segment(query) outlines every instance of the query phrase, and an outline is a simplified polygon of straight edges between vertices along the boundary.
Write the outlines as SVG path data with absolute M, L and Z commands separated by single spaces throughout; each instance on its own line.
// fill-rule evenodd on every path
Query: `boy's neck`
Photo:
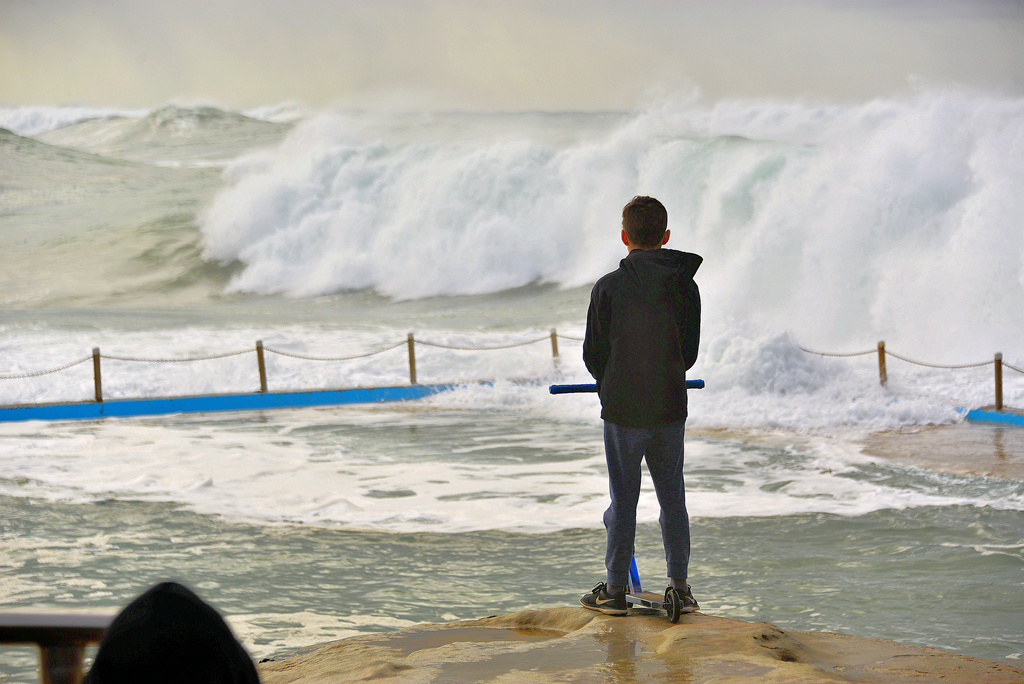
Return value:
M 652 247 L 648 247 L 636 245 L 630 241 L 624 229 L 621 232 L 621 239 L 623 243 L 627 248 L 629 253 L 630 253 L 636 250 L 653 250 L 660 249 L 668 242 L 670 235 L 670 230 L 666 230 L 659 245 Z

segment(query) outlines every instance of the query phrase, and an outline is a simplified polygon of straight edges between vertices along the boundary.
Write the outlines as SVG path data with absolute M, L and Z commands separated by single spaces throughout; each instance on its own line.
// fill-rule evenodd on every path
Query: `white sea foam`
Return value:
M 1024 316 L 1024 234 L 1016 227 L 1024 199 L 1024 103 L 953 93 L 926 93 L 910 100 L 815 108 L 797 103 L 729 102 L 709 108 L 688 100 L 629 116 L 456 115 L 372 120 L 327 112 L 298 124 L 279 146 L 246 155 L 228 167 L 223 187 L 201 219 L 207 255 L 236 264 L 229 290 L 287 294 L 291 298 L 230 296 L 253 312 L 218 322 L 221 302 L 171 321 L 122 327 L 118 315 L 80 311 L 72 325 L 59 316 L 0 321 L 0 375 L 30 373 L 82 359 L 97 345 L 107 357 L 182 358 L 253 349 L 258 338 L 270 349 L 314 357 L 360 357 L 341 362 L 308 361 L 267 352 L 272 390 L 406 384 L 405 333 L 453 347 L 500 347 L 544 337 L 552 326 L 565 336 L 557 365 L 546 342 L 497 352 L 421 346 L 416 350 L 420 383 L 498 379 L 494 386 L 469 386 L 416 405 L 429 413 L 492 412 L 596 436 L 599 411 L 595 396 L 550 397 L 546 383 L 590 381 L 579 355 L 589 284 L 622 256 L 615 223 L 623 199 L 638 191 L 662 196 L 669 206 L 674 245 L 705 256 L 698 278 L 704 300 L 702 346 L 691 376 L 706 379 L 708 390 L 690 393 L 690 426 L 831 435 L 962 420 L 956 409 L 992 403 L 992 366 L 954 371 L 911 366 L 890 356 L 888 390 L 880 388 L 874 354 L 839 360 L 808 353 L 801 346 L 830 351 L 870 351 L 883 338 L 891 351 L 936 364 L 986 361 L 998 350 L 1016 367 L 1024 367 L 1021 327 Z M 254 438 L 219 445 L 217 435 L 184 435 L 185 448 L 161 441 L 149 466 L 127 481 L 121 451 L 147 450 L 132 429 L 122 428 L 110 461 L 96 460 L 101 479 L 65 477 L 25 462 L 22 476 L 57 497 L 162 496 L 226 515 L 386 527 L 471 527 L 487 503 L 514 519 L 526 491 L 557 497 L 553 482 L 567 477 L 578 499 L 561 506 L 592 522 L 598 464 L 582 461 L 579 473 L 508 468 L 507 488 L 457 503 L 412 485 L 422 473 L 415 464 L 381 476 L 383 499 L 338 484 L 331 494 L 312 478 L 287 484 L 311 493 L 278 510 L 256 474 L 184 467 L 161 473 L 159 463 L 190 462 L 189 441 L 270 461 L 296 455 Z M 173 365 L 103 359 L 103 394 L 107 399 L 255 391 L 258 386 L 255 353 Z M 89 400 L 93 395 L 92 367 L 87 361 L 57 374 L 0 381 L 0 404 Z M 861 485 L 839 498 L 793 495 L 787 510 L 852 511 L 911 504 L 894 493 Z M 712 491 L 709 508 L 748 511 L 764 481 L 753 478 L 742 500 Z M 414 491 L 416 513 L 381 512 L 381 500 L 403 491 Z M 1024 406 L 1024 376 L 1005 373 L 1004 401 Z M 54 434 L 85 453 L 94 448 L 78 428 L 62 425 Z M 474 464 L 447 491 L 470 493 Z M 321 299 L 298 297 L 355 288 L 363 292 Z M 539 282 L 555 283 L 512 297 L 508 289 Z M 190 281 L 204 266 L 182 251 Z M 25 449 L 59 447 L 36 434 Z M 837 483 L 807 475 L 822 491 Z M 116 249 L 149 251 L 131 242 Z M 215 117 L 223 126 L 239 117 Z
M 18 573 L 5 587 L 13 604 L 123 605 L 127 585 L 175 572 L 236 607 L 235 631 L 272 651 L 408 623 L 449 618 L 407 599 L 410 588 L 459 583 L 467 600 L 451 616 L 520 609 L 519 602 L 575 600 L 576 578 L 600 571 L 600 517 L 608 499 L 596 395 L 549 395 L 549 382 L 587 382 L 579 347 L 589 283 L 618 260 L 617 213 L 634 191 L 660 195 L 669 205 L 675 245 L 707 257 L 698 277 L 705 301 L 701 356 L 691 375 L 706 379 L 708 389 L 690 393 L 690 434 L 755 434 L 751 444 L 690 437 L 687 448 L 687 489 L 706 599 L 744 620 L 758 615 L 757 566 L 771 565 L 773 585 L 801 587 L 810 563 L 820 562 L 824 593 L 842 597 L 851 566 L 880 606 L 894 584 L 941 566 L 1012 574 L 1024 497 L 1020 481 L 938 474 L 866 457 L 854 445 L 862 431 L 962 420 L 951 407 L 992 403 L 992 366 L 954 371 L 911 366 L 890 356 L 888 390 L 879 387 L 874 354 L 839 360 L 803 352 L 800 345 L 832 351 L 870 350 L 883 337 L 892 351 L 940 364 L 984 360 L 997 350 L 1021 368 L 1021 116 L 1018 102 L 935 92 L 914 99 L 820 108 L 779 102 L 674 103 L 636 115 L 481 115 L 323 116 L 300 126 L 281 146 L 235 161 L 219 193 L 216 174 L 188 169 L 277 142 L 287 129 L 250 120 L 293 121 L 303 112 L 249 111 L 246 118 L 182 107 L 44 131 L 95 111 L 48 119 L 30 111 L 16 128 L 39 141 L 2 140 L 25 170 L 5 194 L 0 274 L 8 300 L 0 317 L 0 375 L 37 371 L 82 358 L 85 362 L 54 374 L 0 381 L 0 404 L 92 398 L 91 348 L 101 347 L 106 399 L 256 390 L 255 339 L 265 341 L 271 390 L 408 383 L 405 333 L 456 348 L 417 346 L 420 382 L 499 379 L 403 404 L 84 421 L 1 423 L 0 497 L 28 532 L 3 539 Z M 396 538 L 400 558 L 388 569 L 374 556 L 391 546 L 379 532 L 437 532 L 445 558 L 408 564 L 405 549 L 421 547 Z M 1017 610 L 1000 604 L 974 626 L 994 657 L 1010 652 Z M 809 612 L 800 601 L 780 608 L 820 629 L 843 629 L 850 612 L 841 600 Z M 539 585 L 537 547 L 573 551 Z M 181 358 L 245 350 L 244 355 L 175 364 L 115 360 L 108 357 Z M 194 211 L 216 194 L 202 226 L 205 247 L 226 265 L 203 262 Z M 1024 406 L 1024 376 L 1006 372 L 1005 402 Z M 647 482 L 638 510 L 641 523 L 656 525 L 657 503 Z M 542 588 L 500 600 L 488 568 L 500 568 L 502 585 Z M 264 607 L 283 577 L 292 591 L 267 612 L 253 616 L 245 601 Z M 962 590 L 963 572 L 948 570 L 937 592 Z M 324 363 L 281 356 L 269 349 L 320 357 L 360 356 Z M 557 363 L 544 336 L 555 326 L 563 336 Z M 365 548 L 364 569 L 353 569 L 346 542 Z M 646 578 L 659 562 L 649 548 L 638 558 Z M 121 529 L 134 510 L 153 524 Z M 111 500 L 161 502 L 161 506 L 97 505 Z M 320 297 L 299 296 L 350 287 L 369 289 Z M 351 587 L 381 589 L 353 603 Z M 480 296 L 422 298 L 428 293 L 468 293 Z M 519 531 L 550 533 L 523 541 Z
M 252 108 L 243 111 L 244 115 L 254 119 L 275 123 L 294 123 L 315 114 L 312 110 L 298 102 L 285 102 L 276 105 Z
M 241 157 L 226 171 L 226 185 L 201 219 L 207 257 L 244 263 L 229 290 L 305 296 L 366 287 L 399 299 L 492 292 L 536 282 L 581 286 L 614 267 L 621 251 L 616 241 L 617 216 L 624 199 L 640 191 L 662 197 L 669 208 L 673 246 L 702 254 L 706 261 L 697 279 L 704 290 L 707 331 L 754 336 L 790 331 L 805 344 L 827 348 L 880 339 L 944 358 L 1014 348 L 1024 319 L 1024 235 L 1017 221 L 1024 207 L 1024 102 L 937 91 L 906 100 L 879 100 L 855 106 L 810 107 L 799 103 L 727 102 L 708 108 L 689 101 L 653 109 L 579 138 L 557 142 L 532 119 L 502 123 L 491 135 L 454 136 L 446 125 L 411 136 L 406 119 L 390 134 L 330 111 L 300 123 L 280 147 Z
M 598 527 L 607 501 L 607 481 L 598 425 L 554 426 L 530 420 L 508 433 L 508 418 L 491 419 L 478 411 L 395 413 L 373 409 L 353 409 L 345 412 L 299 411 L 274 419 L 268 431 L 255 420 L 214 419 L 153 425 L 143 421 L 112 421 L 42 437 L 33 425 L 5 431 L 5 476 L 0 482 L 0 493 L 79 502 L 109 499 L 174 502 L 200 512 L 259 523 L 294 523 L 404 532 L 503 529 L 542 531 Z M 690 440 L 687 452 L 687 489 L 691 514 L 697 517 L 775 516 L 815 512 L 848 515 L 925 506 L 973 505 L 1024 511 L 1024 498 L 1013 482 L 978 482 L 951 476 L 912 475 L 826 441 L 789 448 L 751 448 L 723 442 Z M 659 509 L 649 482 L 640 500 L 638 520 L 656 523 Z M 448 449 L 434 449 L 433 439 L 447 440 Z M 388 448 L 398 435 L 402 449 Z
M 275 391 L 407 384 L 410 379 L 404 329 L 373 327 L 339 330 L 335 325 L 290 325 L 269 330 L 249 327 L 225 328 L 195 326 L 136 331 L 59 330 L 7 328 L 0 347 L 5 375 L 35 372 L 85 358 L 96 345 L 104 356 L 133 358 L 141 361 L 102 360 L 103 391 L 106 399 L 249 392 L 259 389 L 254 341 L 264 340 L 270 388 Z M 847 359 L 826 358 L 803 351 L 789 334 L 747 337 L 722 334 L 706 338 L 691 376 L 705 379 L 707 390 L 690 392 L 690 425 L 707 428 L 741 428 L 834 434 L 961 421 L 957 408 L 975 408 L 993 402 L 992 366 L 959 370 L 922 368 L 890 359 L 888 389 L 879 387 L 876 354 Z M 495 386 L 471 386 L 434 398 L 430 404 L 444 410 L 489 407 L 499 411 L 526 412 L 569 422 L 594 421 L 599 413 L 594 395 L 550 396 L 546 384 L 591 382 L 580 355 L 581 324 L 561 328 L 560 358 L 554 363 L 545 330 L 530 329 L 501 332 L 431 330 L 418 332 L 417 361 L 419 382 L 470 382 L 497 379 Z M 91 400 L 94 391 L 92 363 L 84 362 L 59 373 L 0 382 L 0 404 Z M 1004 378 L 1004 401 L 1011 406 L 1024 405 L 1024 376 L 1007 371 Z M 232 357 L 182 363 L 148 363 L 145 359 L 181 359 L 245 351 Z M 277 352 L 317 358 L 359 357 L 341 361 L 317 361 L 285 356 Z M 532 339 L 539 343 L 502 349 Z M 534 380 L 535 384 L 517 384 L 508 380 Z

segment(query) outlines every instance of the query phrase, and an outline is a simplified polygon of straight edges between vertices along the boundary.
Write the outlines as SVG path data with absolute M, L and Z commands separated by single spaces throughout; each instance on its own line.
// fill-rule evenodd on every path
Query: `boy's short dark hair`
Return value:
M 668 220 L 667 211 L 660 201 L 652 197 L 644 196 L 635 196 L 622 210 L 622 226 L 630 242 L 637 247 L 649 249 L 659 247 L 667 229 Z

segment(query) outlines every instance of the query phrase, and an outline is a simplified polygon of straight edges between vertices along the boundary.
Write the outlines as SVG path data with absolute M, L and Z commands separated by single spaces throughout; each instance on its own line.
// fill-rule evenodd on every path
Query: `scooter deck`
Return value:
M 632 559 L 626 591 L 626 604 L 656 611 L 664 610 L 673 624 L 678 622 L 683 611 L 681 598 L 675 588 L 668 587 L 663 595 L 647 591 L 643 591 L 634 555 Z
M 650 609 L 659 610 L 665 609 L 665 595 L 652 592 L 640 592 L 638 593 L 626 593 L 626 600 L 628 604 L 641 606 Z

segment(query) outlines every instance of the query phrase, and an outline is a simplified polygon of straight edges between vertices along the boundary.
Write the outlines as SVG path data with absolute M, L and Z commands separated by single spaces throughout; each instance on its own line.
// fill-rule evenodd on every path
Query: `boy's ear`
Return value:
M 663 246 L 669 241 L 670 235 L 670 229 L 666 229 L 665 233 L 662 240 L 661 245 Z
M 624 245 L 628 247 L 630 247 L 630 243 L 626 232 L 625 229 L 622 229 L 621 234 L 621 239 Z

